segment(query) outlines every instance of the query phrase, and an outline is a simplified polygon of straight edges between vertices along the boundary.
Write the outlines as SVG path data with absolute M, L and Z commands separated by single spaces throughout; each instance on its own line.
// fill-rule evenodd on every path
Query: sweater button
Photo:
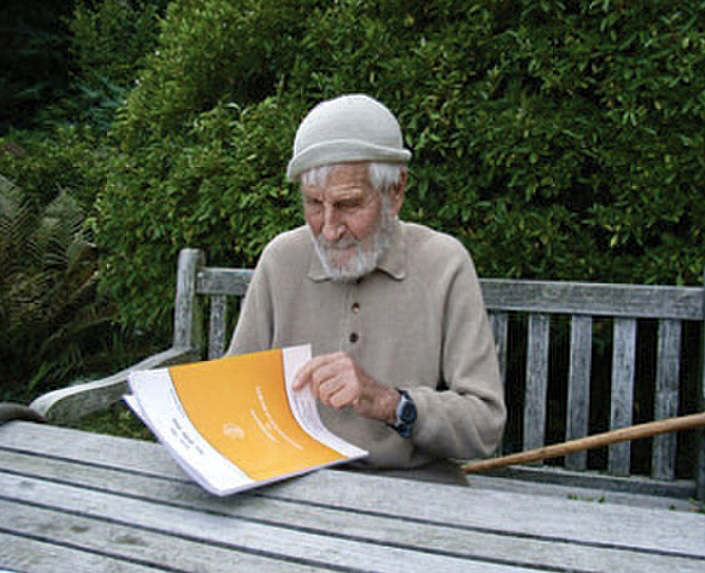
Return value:
M 352 304 L 351 309 L 354 314 L 355 314 L 359 313 L 360 309 L 360 304 L 357 302 L 356 302 Z
M 352 332 L 354 333 L 351 333 L 349 339 L 351 343 L 355 343 L 359 340 L 359 336 L 356 332 Z

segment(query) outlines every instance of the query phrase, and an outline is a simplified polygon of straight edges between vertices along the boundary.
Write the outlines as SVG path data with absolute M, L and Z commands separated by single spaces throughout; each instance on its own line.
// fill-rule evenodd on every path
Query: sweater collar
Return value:
M 403 280 L 405 276 L 406 247 L 402 224 L 397 218 L 392 223 L 392 230 L 388 247 L 382 256 L 377 266 L 376 270 L 382 271 L 397 280 Z M 308 273 L 308 277 L 312 280 L 318 282 L 330 280 L 323 267 L 314 249 L 311 248 L 310 263 Z

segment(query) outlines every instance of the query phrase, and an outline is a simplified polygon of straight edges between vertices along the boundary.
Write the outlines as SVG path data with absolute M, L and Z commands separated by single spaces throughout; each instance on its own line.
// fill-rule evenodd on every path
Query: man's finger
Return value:
M 327 364 L 333 360 L 335 356 L 334 354 L 327 354 L 312 358 L 298 370 L 294 378 L 293 387 L 294 390 L 299 390 L 308 384 L 312 382 L 314 373 L 316 373 L 323 365 Z
M 319 357 L 315 357 L 307 362 L 299 369 L 295 375 L 293 386 L 294 390 L 299 390 L 303 388 L 306 384 L 310 383 L 311 379 L 313 373 L 317 367 L 316 365 Z
M 295 375 L 293 384 L 292 386 L 295 391 L 301 390 L 310 380 L 310 369 L 308 366 L 311 362 L 307 363 L 298 370 Z

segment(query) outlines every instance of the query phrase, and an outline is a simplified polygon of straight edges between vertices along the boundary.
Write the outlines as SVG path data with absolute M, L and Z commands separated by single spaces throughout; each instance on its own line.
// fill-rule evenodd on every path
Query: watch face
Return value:
M 416 409 L 414 404 L 410 401 L 405 401 L 402 408 L 400 417 L 403 422 L 407 423 L 411 423 L 415 421 L 416 417 Z
M 417 411 L 413 401 L 407 392 L 400 390 L 401 398 L 397 408 L 397 422 L 395 428 L 402 438 L 408 439 L 412 435 L 414 423 L 417 417 Z

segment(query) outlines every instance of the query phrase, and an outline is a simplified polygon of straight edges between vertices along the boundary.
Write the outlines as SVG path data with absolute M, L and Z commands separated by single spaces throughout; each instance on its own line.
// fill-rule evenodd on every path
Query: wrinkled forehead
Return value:
M 302 179 L 301 186 L 301 193 L 307 197 L 329 198 L 364 197 L 377 194 L 370 182 L 367 164 L 361 163 L 349 164 L 340 164 L 329 166 L 324 170 Z

